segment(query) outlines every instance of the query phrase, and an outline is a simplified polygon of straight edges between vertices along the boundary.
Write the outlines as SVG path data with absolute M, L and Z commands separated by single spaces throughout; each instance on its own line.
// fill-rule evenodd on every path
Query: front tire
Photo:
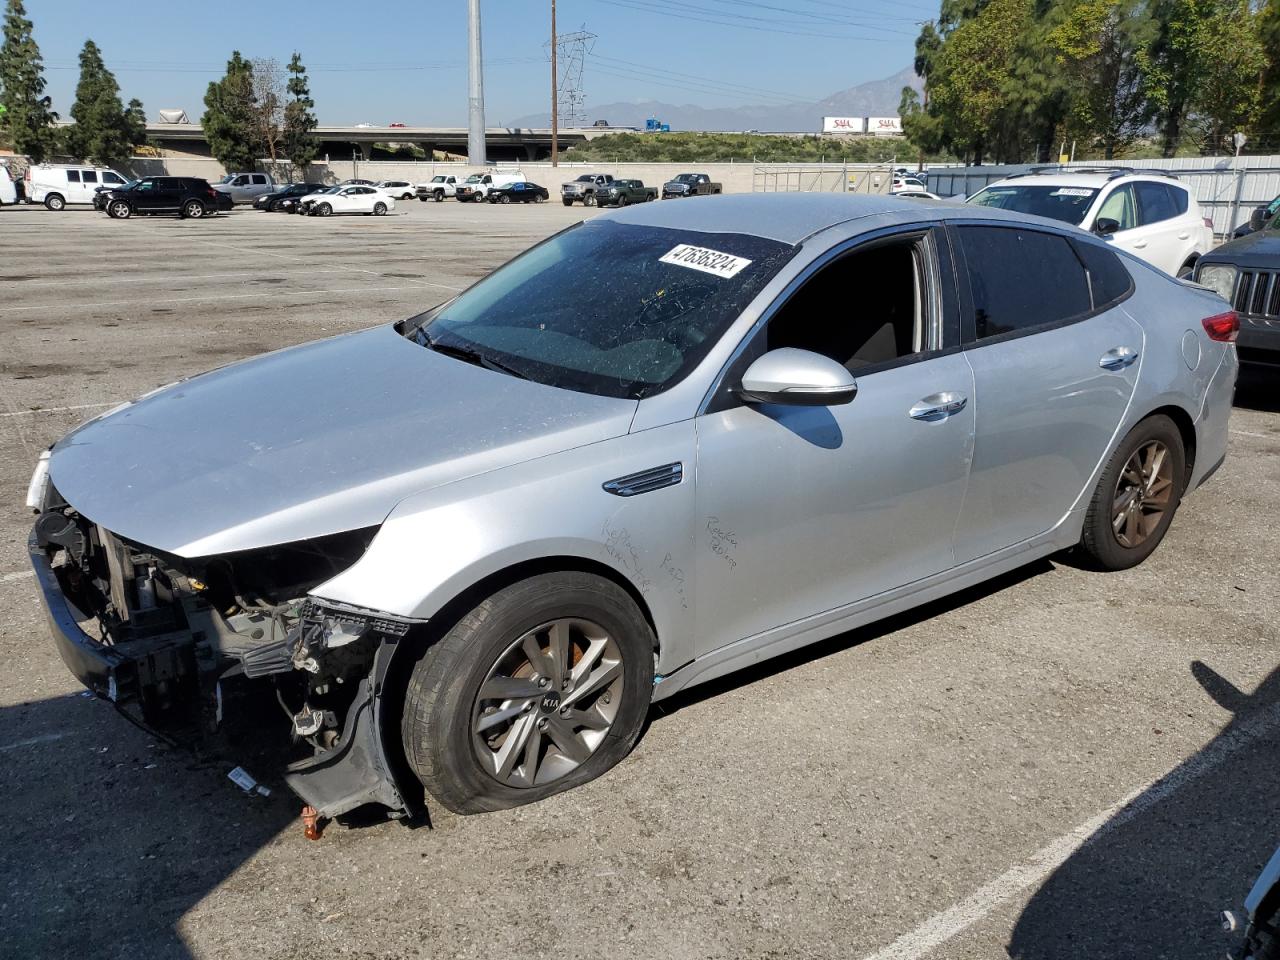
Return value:
M 573 201 L 569 199 L 565 199 L 561 201 L 565 207 L 572 207 Z
M 464 814 L 503 809 L 539 800 L 594 779 L 624 758 L 638 737 L 651 699 L 655 641 L 651 628 L 628 593 L 610 580 L 580 572 L 560 572 L 535 576 L 497 591 L 465 615 L 415 664 L 408 684 L 401 727 L 407 760 L 428 791 L 451 810 Z
M 132 211 L 130 205 L 124 201 L 115 201 L 108 206 L 108 213 L 112 218 L 119 219 L 128 219 L 131 215 Z
M 1142 562 L 1155 550 L 1165 534 L 1179 505 L 1186 479 L 1185 452 L 1181 435 L 1174 422 L 1164 415 L 1154 415 L 1142 421 L 1125 437 L 1104 468 L 1087 511 L 1079 549 L 1097 568 L 1112 571 L 1130 568 Z
M 505 204 L 509 204 L 511 201 L 511 197 L 506 194 L 501 194 L 497 200 L 498 203 Z
M 443 201 L 445 197 L 444 190 L 435 190 L 433 194 L 434 201 L 438 203 Z
M 322 203 L 315 208 L 315 212 L 322 217 L 328 217 L 333 213 L 333 209 L 330 203 Z
M 381 202 L 376 202 L 373 208 L 373 216 L 384 216 L 387 212 L 387 207 L 385 203 Z

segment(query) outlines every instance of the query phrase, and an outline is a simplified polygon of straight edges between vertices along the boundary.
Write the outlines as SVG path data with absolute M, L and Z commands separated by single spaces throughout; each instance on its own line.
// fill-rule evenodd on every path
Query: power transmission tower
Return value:
M 558 114 L 558 126 L 577 127 L 585 124 L 585 93 L 583 87 L 583 75 L 585 62 L 598 36 L 583 29 L 576 32 L 557 36 L 553 53 L 556 64 L 556 101 L 553 105 L 553 112 Z M 550 41 L 543 46 L 551 46 Z

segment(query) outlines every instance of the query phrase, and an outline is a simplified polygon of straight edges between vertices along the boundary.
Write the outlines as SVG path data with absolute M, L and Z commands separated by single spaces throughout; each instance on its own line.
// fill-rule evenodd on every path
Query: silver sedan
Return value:
M 1214 293 L 1173 279 L 1073 227 L 992 210 L 916 199 L 772 194 L 640 206 L 596 217 L 545 240 L 453 300 L 406 321 L 254 358 L 169 386 L 79 427 L 40 461 L 28 498 L 38 516 L 29 546 L 61 656 L 85 684 L 157 726 L 217 718 L 231 685 L 274 685 L 305 756 L 289 767 L 288 782 L 324 818 L 370 803 L 412 815 L 422 788 L 454 811 L 481 812 L 536 800 L 599 776 L 628 754 L 651 704 L 691 686 L 961 589 L 1069 548 L 1100 571 L 1141 563 L 1163 539 L 1179 503 L 1223 462 L 1236 367 L 1234 313 Z

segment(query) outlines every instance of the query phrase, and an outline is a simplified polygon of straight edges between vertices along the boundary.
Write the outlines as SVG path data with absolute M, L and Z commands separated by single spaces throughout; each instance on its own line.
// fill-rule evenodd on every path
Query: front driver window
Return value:
M 885 243 L 852 252 L 823 267 L 802 286 L 768 323 L 765 350 L 790 347 L 817 352 L 834 360 L 852 371 L 920 353 L 927 348 L 926 304 L 924 275 L 925 253 L 921 237 Z
M 1095 219 L 1095 223 L 1104 218 L 1112 219 L 1119 223 L 1119 230 L 1133 229 L 1137 224 L 1135 203 L 1131 187 L 1125 185 L 1114 190 L 1104 201 Z

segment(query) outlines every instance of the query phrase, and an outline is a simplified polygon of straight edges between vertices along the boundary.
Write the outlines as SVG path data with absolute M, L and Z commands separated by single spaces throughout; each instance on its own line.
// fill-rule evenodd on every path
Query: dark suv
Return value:
M 205 179 L 189 177 L 161 176 L 148 176 L 122 187 L 106 191 L 101 203 L 109 216 L 118 219 L 124 219 L 136 214 L 175 214 L 181 217 L 194 219 L 231 209 L 232 204 L 230 196 L 217 192 Z
M 1197 263 L 1194 280 L 1213 289 L 1230 302 L 1239 316 L 1237 351 L 1241 362 L 1280 366 L 1280 216 L 1273 216 L 1263 228 L 1219 246 L 1202 256 Z

